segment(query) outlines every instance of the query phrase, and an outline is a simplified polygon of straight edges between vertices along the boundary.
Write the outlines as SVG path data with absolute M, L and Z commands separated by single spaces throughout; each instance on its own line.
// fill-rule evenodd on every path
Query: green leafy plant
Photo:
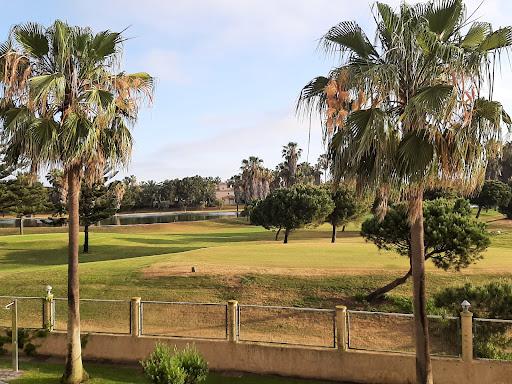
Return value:
M 148 359 L 141 361 L 144 371 L 153 384 L 195 384 L 206 380 L 209 371 L 207 363 L 199 353 L 195 347 L 191 347 L 187 344 L 186 348 L 180 352 L 175 346 L 173 350 L 165 344 L 157 341 L 155 349 Z
M 23 329 L 19 328 L 18 331 L 18 349 L 22 350 L 26 356 L 37 356 L 37 348 L 42 344 L 36 344 L 34 340 L 45 338 L 48 332 L 47 330 L 43 329 L 38 329 L 34 330 L 28 329 Z M 12 343 L 12 330 L 10 329 L 6 331 L 5 336 L 0 336 L 0 353 L 4 353 L 7 351 L 2 348 L 5 344 L 9 344 Z

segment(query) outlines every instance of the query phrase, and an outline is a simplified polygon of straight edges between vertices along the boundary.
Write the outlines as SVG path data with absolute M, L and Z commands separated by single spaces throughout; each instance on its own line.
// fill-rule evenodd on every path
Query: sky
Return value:
M 338 63 L 335 58 L 326 56 L 317 50 L 318 39 L 340 21 L 355 20 L 373 41 L 374 25 L 370 2 L 342 0 L 116 0 L 62 1 L 53 0 L 39 1 L 27 0 L 22 3 L 11 1 L 4 3 L 0 15 L 0 39 L 5 40 L 12 25 L 32 21 L 48 26 L 57 19 L 67 20 L 70 25 L 89 26 L 96 32 L 103 30 L 125 31 L 123 69 L 127 72 L 146 72 L 158 79 L 152 108 L 142 110 L 133 133 L 135 140 L 130 166 L 119 173 L 117 178 L 134 174 L 139 181 L 172 179 L 195 175 L 219 177 L 224 180 L 238 173 L 242 160 L 254 155 L 264 160 L 265 167 L 273 169 L 281 160 L 281 149 L 289 142 L 296 142 L 303 151 L 300 161 L 308 161 L 314 165 L 324 150 L 320 122 L 296 117 L 295 102 L 302 87 L 314 77 L 325 74 Z M 469 12 L 481 5 L 476 14 L 480 21 L 490 21 L 495 29 L 511 24 L 512 2 L 506 0 L 465 1 Z M 504 56 L 501 70 L 496 79 L 495 98 L 503 103 L 506 110 L 512 112 L 512 87 L 511 62 Z M 387 4 L 397 7 L 401 1 L 387 0 Z

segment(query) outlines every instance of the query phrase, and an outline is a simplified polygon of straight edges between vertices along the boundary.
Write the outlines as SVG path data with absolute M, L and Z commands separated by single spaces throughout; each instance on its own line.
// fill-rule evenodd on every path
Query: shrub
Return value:
M 178 351 L 175 346 L 173 351 L 165 344 L 159 342 L 155 345 L 155 349 L 148 359 L 141 362 L 144 371 L 153 384 L 195 384 L 205 380 L 208 374 L 208 365 L 203 358 L 194 347 L 190 348 L 188 344 L 184 351 Z
M 447 288 L 435 295 L 435 302 L 436 306 L 447 309 L 455 315 L 460 311 L 460 303 L 464 300 L 468 300 L 471 304 L 471 310 L 475 317 L 483 317 L 499 319 L 510 319 L 512 316 L 512 285 L 510 281 L 504 280 L 505 281 L 492 282 L 482 286 L 474 286 L 469 283 L 461 287 L 455 287 Z M 512 360 L 512 354 L 510 350 L 512 346 L 512 338 L 510 334 L 510 326 L 503 323 L 484 323 L 478 327 L 474 335 L 474 344 L 477 357 L 484 358 Z

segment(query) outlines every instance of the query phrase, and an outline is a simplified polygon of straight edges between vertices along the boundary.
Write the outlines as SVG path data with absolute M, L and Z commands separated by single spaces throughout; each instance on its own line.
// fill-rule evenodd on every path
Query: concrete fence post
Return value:
M 141 333 L 140 315 L 141 299 L 140 297 L 133 297 L 131 300 L 130 305 L 131 311 L 131 320 L 130 322 L 131 328 L 130 332 L 133 337 L 139 337 Z
M 472 322 L 473 314 L 470 312 L 461 312 L 461 319 L 462 341 L 462 357 L 464 361 L 469 362 L 473 361 L 473 320 Z
M 347 306 L 336 306 L 335 318 L 336 330 L 336 338 L 337 348 L 341 351 L 347 351 Z
M 227 334 L 229 342 L 237 342 L 237 334 L 236 330 L 237 326 L 237 318 L 238 300 L 230 300 L 227 304 Z
M 51 291 L 52 287 L 48 286 L 46 288 L 46 294 L 43 298 L 43 317 L 42 322 L 43 328 L 49 331 L 53 331 L 55 315 L 54 297 Z

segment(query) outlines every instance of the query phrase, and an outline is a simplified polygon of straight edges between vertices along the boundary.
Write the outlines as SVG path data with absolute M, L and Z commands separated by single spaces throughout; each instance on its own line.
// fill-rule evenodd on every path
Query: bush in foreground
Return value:
M 188 344 L 184 351 L 179 351 L 175 346 L 173 350 L 165 344 L 159 342 L 155 345 L 155 349 L 148 359 L 141 362 L 145 373 L 154 384 L 195 384 L 206 380 L 208 373 L 208 364 L 194 347 L 190 348 Z

